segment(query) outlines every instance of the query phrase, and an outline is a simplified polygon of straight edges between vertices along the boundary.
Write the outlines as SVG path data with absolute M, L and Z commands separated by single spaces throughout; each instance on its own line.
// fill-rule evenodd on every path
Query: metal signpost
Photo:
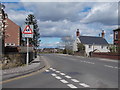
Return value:
M 28 66 L 29 62 L 29 38 L 33 38 L 33 25 L 26 25 L 25 28 L 22 33 L 23 33 L 25 38 L 27 38 L 27 50 L 26 63 Z

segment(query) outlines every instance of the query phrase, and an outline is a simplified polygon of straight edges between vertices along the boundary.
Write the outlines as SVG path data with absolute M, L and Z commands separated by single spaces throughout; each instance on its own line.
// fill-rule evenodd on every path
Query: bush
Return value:
M 64 49 L 63 52 L 63 54 L 68 54 L 72 55 L 73 53 L 73 51 L 68 49 Z
M 78 52 L 81 51 L 85 51 L 85 46 L 83 44 L 79 43 L 77 46 L 78 48 Z
M 25 61 L 25 56 L 24 58 L 23 54 L 17 54 L 13 53 L 15 54 L 12 53 L 10 54 L 5 54 L 5 56 L 2 63 L 2 69 L 7 69 L 15 67 L 21 66 L 25 63 L 22 61 Z

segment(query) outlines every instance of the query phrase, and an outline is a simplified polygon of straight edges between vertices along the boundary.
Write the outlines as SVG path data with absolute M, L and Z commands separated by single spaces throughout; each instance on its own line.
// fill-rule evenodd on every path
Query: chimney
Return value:
M 77 37 L 81 36 L 80 35 L 79 29 L 77 29 L 76 34 Z
M 103 29 L 101 34 L 102 36 L 103 39 L 105 37 L 105 33 Z

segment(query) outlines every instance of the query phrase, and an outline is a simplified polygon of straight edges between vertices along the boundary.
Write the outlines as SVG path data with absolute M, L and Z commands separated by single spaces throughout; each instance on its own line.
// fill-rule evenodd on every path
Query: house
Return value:
M 103 37 L 89 36 L 81 36 L 79 30 L 80 29 L 77 29 L 76 36 L 76 38 L 75 43 L 77 43 L 73 45 L 78 45 L 80 43 L 84 45 L 85 47 L 85 52 L 88 57 L 90 53 L 91 52 L 109 52 L 108 47 L 108 43 L 104 37 L 105 35 L 104 31 L 103 30 L 101 34 L 102 36 Z
M 19 26 L 13 22 L 13 21 L 8 18 L 7 17 L 7 21 L 8 25 L 5 32 L 5 48 L 7 46 L 11 46 L 16 47 L 21 45 L 22 32 L 21 31 L 20 26 Z

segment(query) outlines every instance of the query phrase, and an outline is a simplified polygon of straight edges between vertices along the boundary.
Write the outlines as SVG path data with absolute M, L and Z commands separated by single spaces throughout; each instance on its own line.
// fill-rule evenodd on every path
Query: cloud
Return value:
M 75 2 L 71 3 L 67 2 L 63 3 L 59 3 L 51 2 L 47 3 L 43 2 L 38 3 L 34 2 L 35 3 L 26 2 L 28 3 L 23 3 L 24 7 L 29 10 L 33 11 L 40 20 L 45 21 L 49 21 L 49 20 L 53 21 L 57 21 L 66 19 L 70 21 L 80 21 L 78 20 L 82 19 L 83 16 L 79 14 L 80 10 L 81 12 L 85 6 L 89 6 L 88 7 L 93 5 L 93 3 L 88 3 L 90 4 L 86 3 L 77 3 Z M 85 12 L 84 14 L 86 14 Z
M 96 4 L 91 10 L 87 16 L 82 20 L 79 22 L 86 23 L 90 23 L 97 22 L 107 25 L 117 25 L 118 23 L 118 3 L 99 3 L 101 4 Z
M 109 37 L 111 31 L 116 28 L 117 24 L 116 19 L 117 21 L 117 3 L 104 3 L 88 2 L 90 3 L 84 2 L 86 3 L 82 2 L 78 3 L 78 2 L 71 3 L 65 2 L 67 3 L 56 3 L 46 2 L 48 3 L 42 2 L 37 3 L 35 2 L 24 2 L 22 3 L 6 3 L 6 11 L 8 14 L 9 18 L 19 25 L 21 26 L 24 24 L 25 18 L 26 18 L 28 14 L 34 14 L 37 20 L 38 20 L 38 24 L 40 29 L 40 33 L 41 37 L 59 37 L 70 36 L 74 36 L 75 38 L 76 31 L 77 29 L 81 29 L 80 30 L 81 35 L 94 36 L 98 36 L 102 29 L 106 30 L 109 34 L 107 34 Z
M 9 14 L 8 17 L 16 23 L 21 26 L 25 24 L 25 20 L 28 14 L 32 14 L 32 12 L 21 11 L 17 11 L 17 12 L 13 10 L 8 11 Z
M 101 31 L 92 28 L 90 29 L 87 25 L 83 24 L 81 24 L 78 22 L 74 23 L 76 22 L 72 22 L 67 20 L 62 20 L 64 21 L 60 21 L 56 22 L 58 21 L 54 22 L 52 21 L 48 21 L 44 22 L 46 21 L 41 21 L 39 22 L 40 26 L 40 29 L 41 37 L 61 37 L 70 36 L 74 36 L 74 38 L 76 34 L 76 30 L 79 29 L 80 29 L 81 35 L 85 35 L 83 34 L 90 35 L 96 35 L 94 36 L 99 35 L 97 34 Z

